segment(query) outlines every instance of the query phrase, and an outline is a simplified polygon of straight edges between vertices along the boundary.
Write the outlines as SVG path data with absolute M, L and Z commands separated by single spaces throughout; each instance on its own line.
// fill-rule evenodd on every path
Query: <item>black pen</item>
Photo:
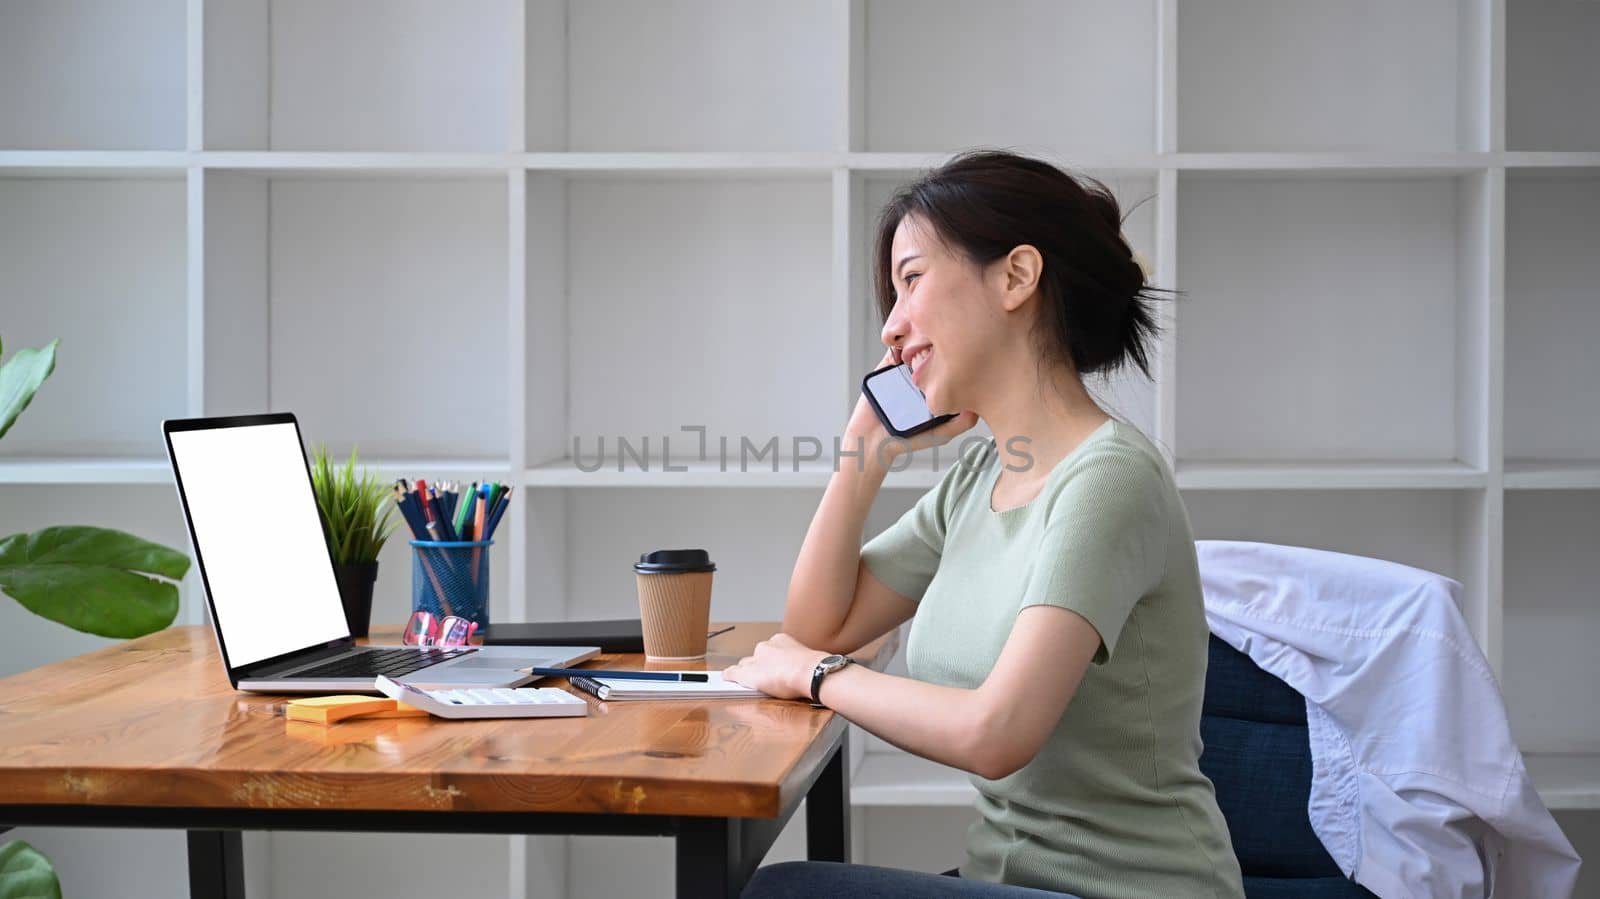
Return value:
M 682 682 L 709 682 L 709 674 L 701 672 L 629 671 L 622 670 L 533 667 L 525 670 L 539 677 L 577 677 Z

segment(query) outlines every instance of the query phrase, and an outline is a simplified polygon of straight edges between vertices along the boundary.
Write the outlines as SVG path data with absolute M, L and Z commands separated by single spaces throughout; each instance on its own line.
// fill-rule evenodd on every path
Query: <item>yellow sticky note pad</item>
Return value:
M 330 724 L 346 719 L 358 717 L 365 718 L 427 717 L 428 712 L 403 705 L 390 698 L 359 695 L 331 695 L 292 700 L 287 704 L 285 715 L 290 720 L 322 724 Z
M 417 708 L 401 703 L 396 702 L 394 709 L 364 714 L 360 716 L 363 720 L 372 719 L 407 718 L 427 718 L 432 716 L 425 710 Z

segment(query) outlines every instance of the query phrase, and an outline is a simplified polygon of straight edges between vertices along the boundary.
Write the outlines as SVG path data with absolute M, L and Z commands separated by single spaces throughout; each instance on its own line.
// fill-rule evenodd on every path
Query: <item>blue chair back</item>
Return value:
M 1372 893 L 1345 877 L 1312 830 L 1307 811 L 1312 771 L 1304 697 L 1217 637 L 1211 635 L 1206 688 L 1201 725 L 1204 750 L 1200 760 L 1201 769 L 1212 781 L 1242 870 L 1247 899 L 1377 899 Z

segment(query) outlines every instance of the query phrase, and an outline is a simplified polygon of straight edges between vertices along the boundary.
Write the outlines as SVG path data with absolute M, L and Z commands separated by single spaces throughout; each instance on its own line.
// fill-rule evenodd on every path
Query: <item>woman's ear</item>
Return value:
M 1002 306 L 1007 312 L 1015 311 L 1036 293 L 1043 266 L 1042 254 L 1032 245 L 1023 244 L 1016 247 L 1004 258 L 997 261 L 999 284 L 1003 295 Z

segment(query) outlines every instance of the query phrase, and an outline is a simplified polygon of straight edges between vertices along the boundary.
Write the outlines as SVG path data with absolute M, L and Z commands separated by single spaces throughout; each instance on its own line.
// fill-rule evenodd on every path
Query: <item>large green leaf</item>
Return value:
M 40 852 L 24 841 L 19 840 L 0 845 L 0 899 L 63 899 L 58 878 L 49 860 Z
M 0 589 L 34 613 L 80 631 L 115 638 L 133 638 L 165 628 L 173 622 L 179 608 L 176 581 L 183 577 L 191 563 L 184 554 L 120 531 L 84 526 L 65 526 L 0 539 Z
M 37 390 L 54 369 L 58 339 L 41 349 L 24 349 L 16 353 L 11 360 L 0 366 L 0 437 L 4 436 L 20 413 L 26 408 Z

